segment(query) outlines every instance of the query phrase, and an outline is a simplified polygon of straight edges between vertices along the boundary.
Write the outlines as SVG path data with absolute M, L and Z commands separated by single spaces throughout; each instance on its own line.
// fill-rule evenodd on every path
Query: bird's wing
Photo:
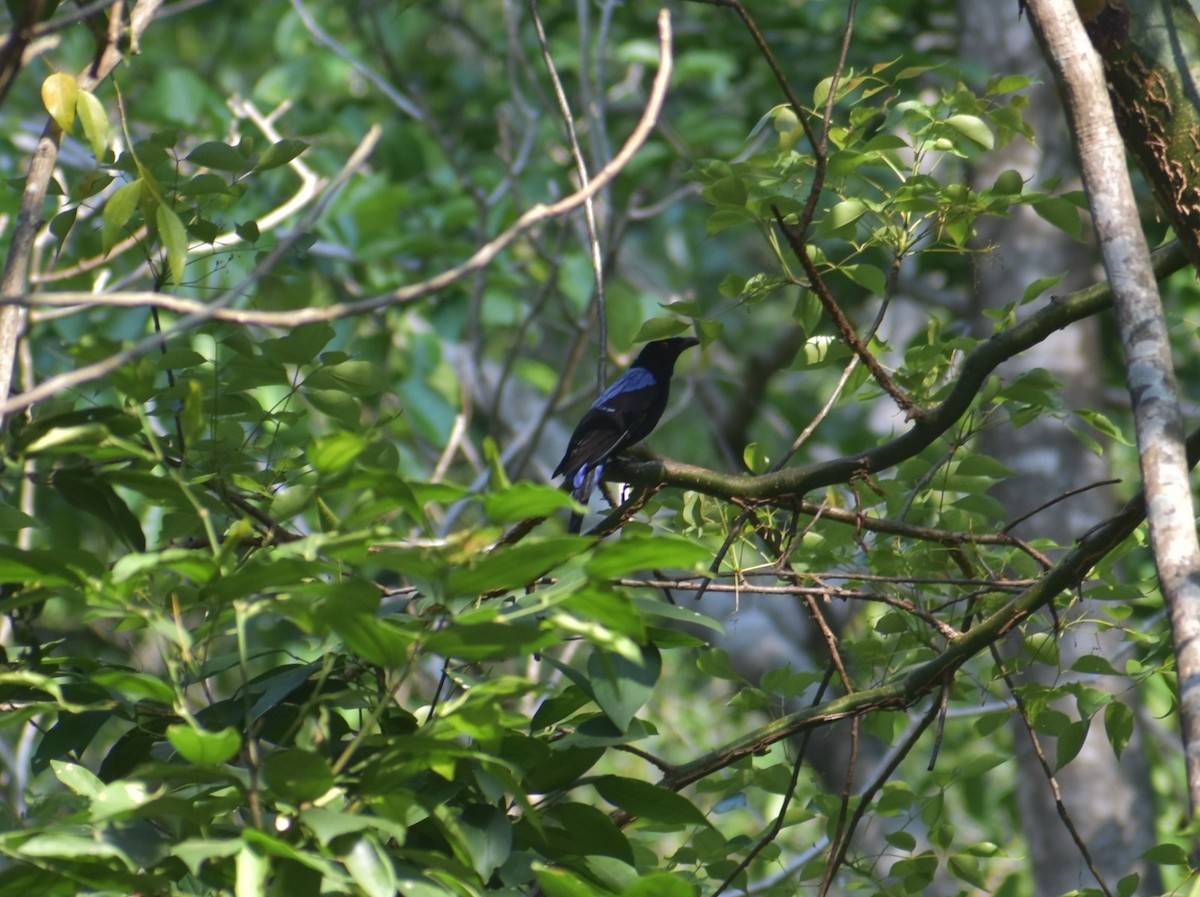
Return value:
M 563 473 L 573 474 L 582 467 L 593 465 L 604 460 L 623 445 L 629 434 L 629 429 L 613 412 L 594 406 L 582 420 L 574 432 L 566 453 L 552 476 L 557 476 Z

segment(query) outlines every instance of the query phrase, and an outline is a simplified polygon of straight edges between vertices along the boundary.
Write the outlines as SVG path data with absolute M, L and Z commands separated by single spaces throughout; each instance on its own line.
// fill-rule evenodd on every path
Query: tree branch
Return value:
M 27 291 L 34 240 L 42 222 L 42 215 L 49 182 L 56 163 L 63 134 L 51 116 L 46 125 L 36 147 L 31 160 L 3 273 L 0 277 L 0 298 L 7 299 L 24 295 Z M 13 408 L 8 407 L 8 399 L 11 392 L 17 347 L 24 324 L 24 310 L 18 305 L 6 305 L 0 309 L 0 425 Z M 80 89 L 91 91 L 105 79 L 122 59 L 122 50 L 116 41 L 110 41 L 100 52 L 94 62 L 76 78 Z M 161 0 L 137 0 L 130 12 L 128 28 L 130 42 L 135 47 L 161 4 Z
M 1002 607 L 954 639 L 946 649 L 893 682 L 835 698 L 820 705 L 800 710 L 767 724 L 674 769 L 660 780 L 660 785 L 677 790 L 703 778 L 741 758 L 761 752 L 771 744 L 808 729 L 876 710 L 907 708 L 942 685 L 959 667 L 987 648 L 1064 591 L 1077 587 L 1097 563 L 1120 544 L 1146 519 L 1145 493 L 1139 493 L 1112 517 L 1086 534 L 1054 567 Z M 1200 455 L 1200 429 L 1188 436 L 1188 462 L 1194 464 Z
M 1057 297 L 1026 320 L 985 340 L 964 358 L 957 380 L 941 403 L 923 411 L 907 432 L 865 452 L 821 463 L 802 466 L 756 476 L 729 474 L 665 459 L 643 462 L 614 462 L 611 466 L 612 475 L 637 484 L 659 483 L 684 488 L 721 498 L 796 506 L 805 494 L 820 488 L 848 482 L 862 472 L 877 473 L 917 455 L 956 424 L 968 410 L 990 374 L 999 364 L 1040 342 L 1055 331 L 1112 306 L 1112 293 L 1106 281 L 1062 297 Z M 1187 265 L 1187 258 L 1181 246 L 1177 242 L 1153 254 L 1154 274 L 1163 278 Z
M 1132 404 L 1142 473 L 1147 498 L 1150 541 L 1172 627 L 1180 694 L 1180 717 L 1193 819 L 1200 815 L 1200 555 L 1184 445 L 1182 421 L 1166 323 L 1152 268 L 1100 59 L 1088 39 L 1074 4 L 1066 0 L 1029 0 L 1030 19 L 1062 92 L 1104 265 L 1113 294 L 1117 322 L 1126 358 L 1126 381 Z
M 670 16 L 665 9 L 659 15 L 660 65 L 643 115 L 624 144 L 609 163 L 596 173 L 588 185 L 556 202 L 532 206 L 495 239 L 480 247 L 464 262 L 426 280 L 380 295 L 350 302 L 284 312 L 272 312 L 230 309 L 228 305 L 247 288 L 245 282 L 209 304 L 148 292 L 108 296 L 79 293 L 41 294 L 31 297 L 21 288 L 3 292 L 0 301 L 19 314 L 28 305 L 71 305 L 84 303 L 131 307 L 154 306 L 184 313 L 189 316 L 166 332 L 164 337 L 215 319 L 243 324 L 292 328 L 308 323 L 336 320 L 375 312 L 388 307 L 409 304 L 438 292 L 490 264 L 494 258 L 526 232 L 546 221 L 560 217 L 579 207 L 614 180 L 638 152 L 654 129 L 665 98 L 672 70 Z M 131 346 L 114 359 L 120 363 L 101 362 L 49 379 L 35 389 L 0 404 L 0 415 L 10 414 L 69 387 L 75 387 L 97 379 L 156 348 L 162 343 L 158 337 Z

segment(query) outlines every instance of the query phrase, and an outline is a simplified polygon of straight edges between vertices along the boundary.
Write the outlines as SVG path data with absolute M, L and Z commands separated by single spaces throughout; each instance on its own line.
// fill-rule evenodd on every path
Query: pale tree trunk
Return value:
M 1158 890 L 1157 871 L 1137 858 L 1153 844 L 1152 799 L 1144 753 L 1136 735 L 1118 762 L 1098 718 L 1077 758 L 1056 774 L 1066 809 L 1103 878 L 1113 890 L 1120 877 L 1138 871 L 1146 893 Z M 973 188 L 989 187 L 1005 169 L 1015 169 L 1033 185 L 1052 177 L 1074 178 L 1074 166 L 1060 106 L 1027 23 L 1018 22 L 1011 7 L 988 0 L 960 0 L 961 58 L 982 69 L 981 76 L 1033 72 L 1047 85 L 1033 88 L 1027 116 L 1038 140 L 1035 147 L 1020 139 L 979 161 L 970 174 Z M 991 248 L 977 258 L 974 289 L 977 327 L 985 334 L 991 325 L 981 312 L 1013 302 L 1035 278 L 1068 272 L 1056 291 L 1067 292 L 1095 281 L 1094 249 L 1076 243 L 1023 206 L 1008 219 L 987 219 L 978 226 L 981 245 Z M 1014 517 L 1031 511 L 1056 495 L 1108 478 L 1107 462 L 1086 450 L 1062 421 L 1042 418 L 1016 431 L 1005 424 L 985 433 L 983 448 L 1016 473 L 994 493 Z M 1018 801 L 1037 894 L 1049 896 L 1096 885 L 1085 858 L 1057 810 L 1053 793 L 1022 721 L 1015 718 L 1012 731 L 1018 766 Z M 1096 408 L 1102 404 L 1102 354 L 1098 322 L 1090 319 L 1067 328 L 1008 363 L 1001 371 L 1006 380 L 1032 368 L 1046 369 L 1060 382 L 1066 408 Z M 1020 525 L 1014 533 L 1025 538 L 1047 537 L 1066 545 L 1113 511 L 1112 495 L 1099 488 L 1051 506 Z M 1116 632 L 1105 633 L 1081 618 L 1097 612 L 1077 605 L 1063 619 L 1059 667 L 1033 666 L 1024 681 L 1056 682 L 1080 655 L 1099 653 L 1114 659 L 1122 641 Z M 1089 681 L 1090 686 L 1115 691 L 1126 689 L 1128 682 Z M 1043 738 L 1043 748 L 1054 760 L 1054 740 Z M 1075 715 L 1073 702 L 1059 709 Z
M 1070 0 L 1029 0 L 1030 15 L 1063 94 L 1106 271 L 1112 288 L 1117 322 L 1125 355 L 1126 381 L 1132 401 L 1151 540 L 1159 581 L 1172 625 L 1179 685 L 1180 717 L 1192 815 L 1200 811 L 1200 547 L 1197 538 L 1179 404 L 1166 324 L 1124 159 L 1123 149 L 1100 61 Z

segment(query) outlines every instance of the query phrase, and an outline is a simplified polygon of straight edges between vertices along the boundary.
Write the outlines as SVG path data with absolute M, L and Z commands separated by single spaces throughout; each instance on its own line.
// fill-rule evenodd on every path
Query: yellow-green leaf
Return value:
M 167 727 L 166 735 L 169 742 L 182 758 L 191 763 L 202 766 L 220 765 L 229 761 L 237 754 L 241 747 L 241 738 L 234 728 L 227 727 L 217 732 L 212 732 L 183 724 L 175 724 Z
M 994 136 L 984 121 L 976 116 L 964 114 L 952 115 L 946 120 L 946 124 L 953 128 L 961 134 L 984 149 L 989 150 L 994 149 Z
M 43 81 L 41 92 L 44 105 L 64 133 L 70 133 L 74 123 L 78 90 L 76 79 L 72 76 L 64 73 L 56 73 L 49 76 Z
M 94 155 L 98 162 L 103 161 L 108 145 L 110 129 L 105 109 L 93 93 L 85 90 L 79 90 L 76 107 L 83 130 L 92 148 Z
M 117 189 L 106 203 L 102 216 L 102 225 L 101 230 L 103 250 L 107 253 L 115 245 L 122 235 L 125 226 L 137 207 L 142 192 L 142 180 L 138 179 Z
M 177 286 L 181 283 L 186 262 L 188 245 L 186 231 L 181 221 L 174 211 L 161 203 L 157 208 L 156 217 L 160 238 L 165 249 L 172 282 Z

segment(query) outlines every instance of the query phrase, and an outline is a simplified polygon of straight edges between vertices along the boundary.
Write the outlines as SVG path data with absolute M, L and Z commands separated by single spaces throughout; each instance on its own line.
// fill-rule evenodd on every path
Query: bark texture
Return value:
M 1200 560 L 1177 391 L 1165 320 L 1124 159 L 1123 149 L 1099 56 L 1092 47 L 1073 4 L 1067 0 L 1029 0 L 1029 13 L 1063 96 L 1107 276 L 1113 292 L 1117 323 L 1125 355 L 1126 380 L 1133 407 L 1152 549 L 1173 632 L 1179 688 L 1181 725 L 1192 815 L 1200 811 Z
M 1154 867 L 1140 861 L 1140 854 L 1153 845 L 1152 800 L 1147 767 L 1139 738 L 1132 741 L 1118 763 L 1100 724 L 1094 725 L 1076 759 L 1056 773 L 1064 804 L 1103 877 L 1112 884 L 1131 872 L 1140 872 L 1146 892 L 1158 890 Z M 1032 89 L 1026 115 L 1037 137 L 1037 146 L 1018 140 L 980 160 L 969 173 L 973 187 L 986 188 L 1006 169 L 1015 169 L 1034 184 L 1056 177 L 1068 184 L 1078 179 L 1060 104 L 1027 23 L 1002 18 L 993 0 L 960 0 L 961 52 L 964 61 L 981 66 L 985 75 L 1015 72 L 1036 73 L 1043 86 Z M 990 333 L 992 324 L 983 312 L 1013 302 L 1035 278 L 1067 272 L 1056 293 L 1077 289 L 1097 279 L 1094 251 L 1063 234 L 1024 206 L 1005 219 L 987 218 L 976 226 L 983 251 L 977 258 L 974 288 L 975 321 L 980 335 Z M 1017 431 L 1005 424 L 983 434 L 983 448 L 1015 473 L 994 494 L 1016 518 L 1058 494 L 1109 478 L 1106 460 L 1087 451 L 1063 421 L 1044 416 Z M 1022 721 L 1014 718 L 1012 732 L 1019 772 L 1017 788 L 1021 827 L 1027 843 L 1036 894 L 1046 897 L 1096 885 L 1087 863 L 1057 811 L 1054 797 Z M 1089 317 L 1055 333 L 1004 365 L 1000 373 L 1007 379 L 1038 367 L 1051 373 L 1062 386 L 1063 408 L 1095 408 L 1102 404 L 1103 351 L 1098 317 Z M 1047 538 L 1065 545 L 1114 511 L 1113 496 L 1106 490 L 1091 490 L 1050 507 L 1021 524 L 1014 533 L 1026 539 Z M 1017 681 L 1055 684 L 1081 655 L 1097 653 L 1112 657 L 1121 639 L 1082 619 L 1097 616 L 1085 599 L 1064 615 L 1058 668 L 1034 665 Z M 1088 680 L 1089 686 L 1122 691 L 1128 684 Z M 1078 718 L 1073 702 L 1057 709 Z M 1054 757 L 1054 740 L 1045 738 L 1042 747 Z
M 1117 123 L 1125 145 L 1150 185 L 1160 207 L 1187 248 L 1193 265 L 1200 266 L 1200 84 L 1200 20 L 1187 0 L 1107 0 L 1082 18 L 1087 32 L 1101 58 Z

